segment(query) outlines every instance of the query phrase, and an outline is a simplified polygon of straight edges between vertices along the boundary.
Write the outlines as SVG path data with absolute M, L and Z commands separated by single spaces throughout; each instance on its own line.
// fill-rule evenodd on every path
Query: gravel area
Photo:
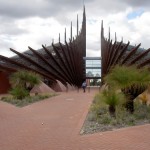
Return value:
M 113 124 L 115 125 L 111 124 L 103 124 L 99 123 L 96 121 L 90 120 L 92 114 L 90 111 L 87 115 L 87 116 L 83 125 L 80 131 L 80 134 L 92 134 L 98 132 L 112 131 L 115 130 L 122 128 L 133 126 L 143 125 L 145 124 L 149 124 L 150 122 L 150 120 L 146 119 L 140 120 L 135 121 L 133 124 Z

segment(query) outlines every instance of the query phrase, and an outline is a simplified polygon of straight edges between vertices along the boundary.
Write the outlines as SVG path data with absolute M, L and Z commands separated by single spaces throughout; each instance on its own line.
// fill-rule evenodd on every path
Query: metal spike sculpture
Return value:
M 72 36 L 72 22 L 71 25 L 71 37 L 68 43 L 66 40 L 66 28 L 65 31 L 65 36 L 64 43 L 63 45 L 60 41 L 60 33 L 59 36 L 59 42 L 56 44 L 52 43 L 52 45 L 48 47 L 42 45 L 42 49 L 37 51 L 30 47 L 29 48 L 28 46 L 29 50 L 23 53 L 21 53 L 11 48 L 9 49 L 16 54 L 18 55 L 11 58 L 10 58 L 0 55 L 0 71 L 8 71 L 13 72 L 22 69 L 33 71 L 41 75 L 52 83 L 56 83 L 58 79 L 58 81 L 59 81 L 66 86 L 69 84 L 77 87 L 81 87 L 83 80 L 85 80 L 85 65 L 83 59 L 86 55 L 86 21 L 85 8 L 84 6 L 83 16 L 83 20 L 81 30 L 79 35 L 78 32 L 78 16 L 77 19 L 77 35 L 75 39 Z
M 110 28 L 109 30 L 109 34 L 108 41 L 104 36 L 104 31 L 103 22 L 102 20 L 101 29 L 101 54 L 102 60 L 101 65 L 101 71 L 102 83 L 103 81 L 103 77 L 108 74 L 111 68 L 117 64 L 122 65 L 136 65 L 137 67 L 138 68 L 143 67 L 149 64 L 150 64 L 150 49 L 144 50 L 139 48 L 141 44 L 137 45 L 138 46 L 134 46 L 128 45 L 131 43 L 129 42 L 126 44 L 123 43 L 123 37 L 121 42 L 117 42 L 116 32 L 115 35 L 115 40 L 113 44 L 111 39 L 110 41 Z
M 45 47 L 47 46 L 42 45 L 42 49 L 37 51 L 30 47 L 28 51 L 21 53 L 11 48 L 10 50 L 16 54 L 17 56 L 10 58 L 0 55 L 0 71 L 13 72 L 22 69 L 30 70 L 42 75 L 43 77 L 47 79 L 52 83 L 57 83 L 57 80 L 64 84 L 66 87 L 68 83 L 69 84 L 75 86 L 80 87 L 82 82 L 85 78 L 85 63 L 82 58 L 86 56 L 86 21 L 85 6 L 84 8 L 83 15 L 83 19 L 82 26 L 80 32 L 78 30 L 78 16 L 77 19 L 77 35 L 75 39 L 72 35 L 72 23 L 71 21 L 70 38 L 68 43 L 66 40 L 66 30 L 65 28 L 64 43 L 63 45 L 60 41 L 60 33 L 59 36 L 59 41 L 56 45 L 53 41 L 51 46 Z M 123 37 L 121 42 L 117 42 L 116 32 L 115 35 L 115 40 L 113 43 L 110 37 L 110 27 L 109 30 L 109 35 L 107 40 L 104 36 L 104 31 L 103 22 L 102 20 L 101 29 L 101 55 L 102 59 L 101 66 L 101 72 L 102 82 L 104 76 L 109 73 L 111 67 L 117 64 L 124 65 L 135 65 L 139 68 L 150 64 L 150 49 L 146 50 L 142 50 L 139 48 L 141 44 L 135 46 L 131 46 L 129 41 L 127 44 L 123 43 Z

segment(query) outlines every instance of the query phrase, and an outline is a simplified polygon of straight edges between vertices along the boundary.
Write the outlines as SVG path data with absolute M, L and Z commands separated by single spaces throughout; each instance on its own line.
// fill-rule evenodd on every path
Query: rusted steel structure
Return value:
M 59 36 L 59 42 L 57 43 L 52 43 L 52 45 L 47 47 L 43 45 L 42 44 L 42 49 L 38 50 L 34 50 L 33 48 L 29 47 L 28 48 L 30 49 L 22 53 L 11 48 L 10 47 L 10 51 L 15 52 L 16 56 L 10 58 L 0 55 L 0 73 L 9 71 L 9 74 L 18 70 L 23 69 L 24 69 L 35 72 L 41 75 L 47 82 L 48 80 L 49 85 L 53 85 L 59 81 L 64 85 L 67 87 L 68 83 L 69 84 L 73 86 L 80 87 L 84 79 L 85 81 L 85 64 L 82 58 L 86 56 L 86 19 L 85 8 L 84 6 L 83 17 L 82 26 L 80 31 L 79 33 L 78 26 L 78 15 L 77 18 L 77 34 L 75 38 L 72 35 L 72 22 L 71 24 L 71 28 L 69 42 L 67 42 L 66 35 L 66 28 L 65 31 L 64 41 L 63 45 L 60 41 L 60 33 Z
M 136 65 L 137 67 L 138 68 L 143 67 L 150 64 L 150 48 L 146 50 L 141 48 L 140 47 L 141 44 L 139 44 L 136 46 L 132 46 L 131 47 L 130 42 L 126 43 L 127 44 L 123 43 L 123 38 L 122 41 L 118 42 L 116 36 L 116 32 L 115 35 L 115 40 L 113 43 L 112 40 L 110 38 L 110 30 L 109 28 L 109 33 L 108 38 L 105 38 L 104 35 L 104 31 L 103 22 L 102 20 L 101 29 L 101 58 L 102 56 L 101 65 L 101 72 L 102 80 L 103 82 L 103 77 L 108 74 L 111 68 L 112 67 L 117 64 L 122 65 Z
M 59 36 L 59 43 L 54 43 L 50 46 L 46 46 L 42 45 L 42 48 L 38 50 L 28 47 L 29 50 L 22 53 L 11 48 L 10 47 L 10 51 L 15 52 L 16 56 L 10 58 L 0 55 L 0 83 L 2 83 L 1 80 L 8 80 L 8 76 L 13 72 L 24 69 L 35 72 L 41 75 L 52 88 L 59 81 L 67 87 L 68 84 L 73 86 L 80 87 L 82 83 L 86 78 L 86 71 L 85 62 L 83 59 L 86 55 L 86 19 L 85 8 L 84 6 L 82 25 L 81 29 L 79 32 L 78 17 L 77 15 L 77 33 L 75 39 L 72 35 L 72 22 L 71 26 L 69 42 L 66 38 L 66 28 L 64 35 L 64 43 L 60 43 L 60 33 Z M 113 42 L 110 37 L 110 29 L 109 31 L 109 35 L 107 39 L 104 36 L 104 32 L 103 21 L 101 27 L 101 74 L 102 82 L 104 76 L 109 73 L 111 67 L 117 64 L 124 65 L 134 65 L 136 64 L 138 68 L 145 66 L 150 64 L 150 49 L 144 50 L 140 48 L 140 44 L 136 46 L 131 46 L 129 41 L 126 45 L 123 41 L 118 42 L 115 33 L 115 41 Z M 4 88 L 7 89 L 7 87 Z M 1 89 L 0 92 L 1 94 Z

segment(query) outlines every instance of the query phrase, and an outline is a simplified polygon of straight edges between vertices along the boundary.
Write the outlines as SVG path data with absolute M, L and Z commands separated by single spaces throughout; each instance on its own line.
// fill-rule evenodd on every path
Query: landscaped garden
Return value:
M 58 95 L 54 93 L 50 93 L 52 94 L 42 94 L 30 96 L 28 96 L 22 99 L 17 99 L 10 95 L 11 96 L 5 96 L 1 98 L 1 101 L 3 101 L 14 105 L 19 107 L 23 107 L 32 103 L 39 101 L 44 100 L 51 97 Z
M 36 93 L 31 95 L 30 92 L 30 91 L 35 85 L 39 85 L 41 82 L 42 78 L 38 75 L 33 72 L 25 71 L 26 70 L 23 70 L 16 72 L 11 75 L 10 78 L 11 87 L 12 87 L 9 92 L 9 96 L 0 97 L 2 101 L 10 103 L 15 105 L 16 106 L 22 107 L 28 105 L 37 101 L 43 100 L 50 97 L 58 95 L 55 93 L 42 94 Z
M 146 123 L 150 123 L 150 107 L 148 103 L 149 98 L 148 100 L 149 90 L 148 90 L 150 83 L 150 73 L 148 69 L 148 68 L 137 69 L 135 66 L 120 66 L 116 65 L 105 78 L 104 80 L 105 84 L 105 88 L 101 92 L 96 95 L 90 108 L 90 109 L 83 126 L 81 130 L 81 134 L 92 133 L 100 131 L 105 131 L 112 130 L 124 127 L 139 125 L 145 124 Z

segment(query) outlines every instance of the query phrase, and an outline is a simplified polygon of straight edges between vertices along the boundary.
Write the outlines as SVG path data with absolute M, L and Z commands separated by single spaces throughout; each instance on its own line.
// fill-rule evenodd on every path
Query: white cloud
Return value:
M 82 1 L 63 1 L 58 0 L 54 1 L 49 0 L 31 0 L 33 5 L 29 5 L 28 1 L 23 1 L 21 5 L 18 0 L 14 0 L 13 6 L 9 1 L 0 0 L 1 4 L 0 9 L 0 47 L 1 49 L 0 54 L 7 56 L 13 55 L 8 51 L 10 47 L 15 49 L 21 52 L 28 49 L 28 46 L 30 46 L 34 49 L 40 49 L 42 44 L 50 45 L 53 38 L 56 43 L 58 40 L 59 32 L 61 35 L 61 40 L 63 43 L 64 37 L 64 31 L 66 27 L 67 33 L 67 38 L 71 37 L 70 36 L 70 24 L 72 20 L 73 26 L 73 35 L 76 36 L 76 23 L 77 13 L 79 16 L 79 22 L 80 28 L 82 21 Z M 149 42 L 150 38 L 150 21 L 149 17 L 150 13 L 149 9 L 149 1 L 144 2 L 141 6 L 129 1 L 115 0 L 117 1 L 107 0 L 103 1 L 95 0 L 86 0 L 85 3 L 86 7 L 87 25 L 87 56 L 100 56 L 100 37 L 101 21 L 104 20 L 105 35 L 107 38 L 109 26 L 111 33 L 111 37 L 114 41 L 115 33 L 116 32 L 118 41 L 121 41 L 122 36 L 126 44 L 129 40 L 132 45 L 142 43 L 142 47 L 149 48 L 150 46 Z M 133 19 L 129 18 L 129 14 L 134 14 L 134 12 L 137 12 L 142 9 L 142 13 L 132 18 Z

